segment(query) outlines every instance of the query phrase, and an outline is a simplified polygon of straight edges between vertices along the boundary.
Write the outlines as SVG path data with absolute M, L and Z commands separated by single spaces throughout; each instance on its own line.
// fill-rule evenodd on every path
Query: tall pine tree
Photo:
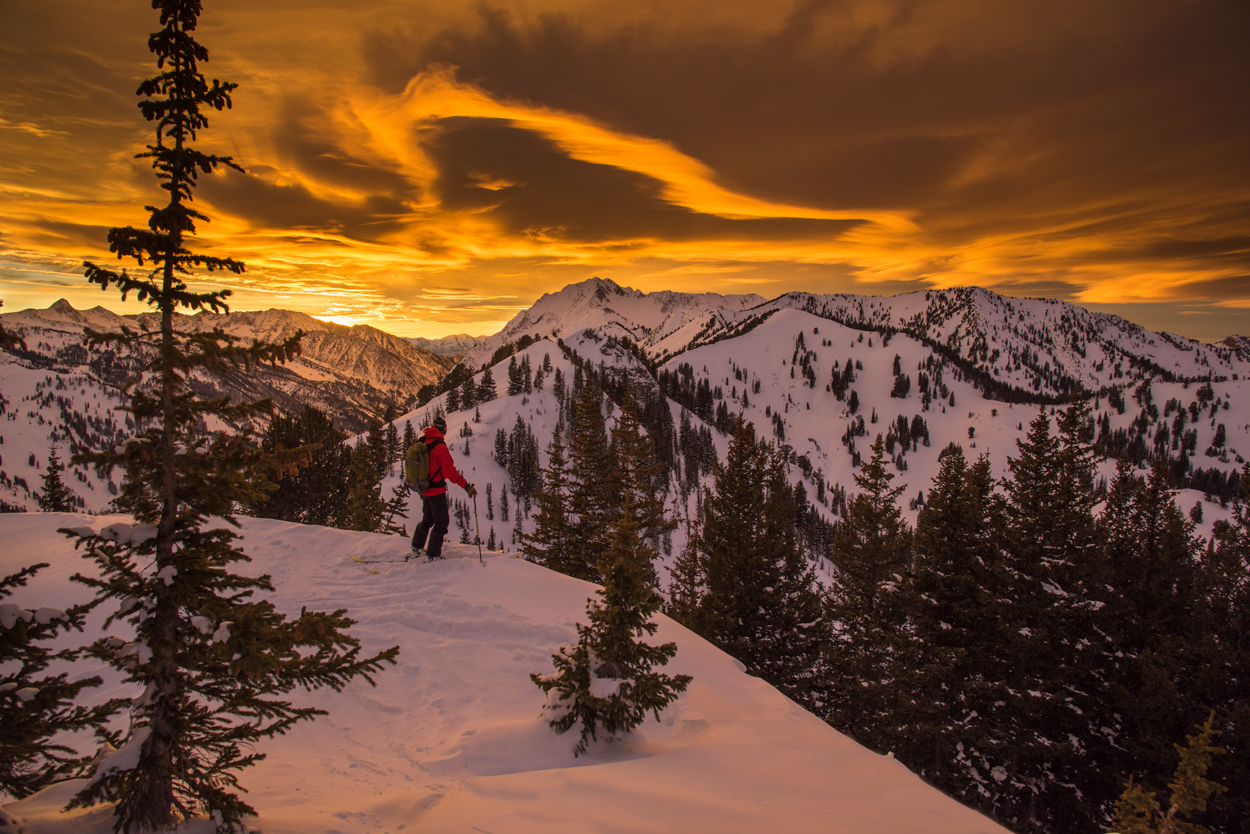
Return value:
M 340 687 L 356 676 L 368 677 L 393 660 L 397 649 L 361 658 L 359 642 L 342 631 L 353 623 L 343 613 L 304 612 L 291 622 L 254 594 L 273 590 L 268 578 L 234 574 L 230 568 L 248 557 L 234 546 L 235 532 L 206 523 L 214 516 L 234 525 L 234 506 L 259 500 L 274 462 L 244 434 L 200 434 L 201 421 L 212 416 L 232 423 L 270 412 L 272 405 L 200 400 L 188 384 L 192 372 L 228 372 L 241 364 L 284 361 L 298 351 L 298 335 L 283 344 L 241 346 L 220 330 L 183 335 L 174 326 L 178 309 L 227 311 L 228 290 L 195 293 L 186 284 L 195 268 L 243 273 L 242 262 L 189 251 L 187 241 L 205 217 L 190 206 L 198 175 L 224 166 L 241 170 L 230 158 L 206 154 L 191 145 L 208 125 L 207 111 L 228 108 L 234 84 L 206 80 L 198 69 L 209 53 L 193 37 L 201 10 L 200 0 L 154 0 L 162 28 L 148 39 L 160 72 L 139 86 L 140 110 L 155 127 L 155 141 L 138 157 L 150 159 L 169 203 L 150 208 L 149 229 L 115 228 L 108 233 L 111 252 L 152 268 L 138 276 L 85 263 L 88 281 L 134 295 L 154 309 L 157 330 L 88 335 L 91 345 L 111 343 L 144 353 L 144 372 L 128 390 L 127 409 L 142 430 L 116 450 L 81 454 L 75 462 L 125 467 L 126 477 L 116 504 L 136 518 L 134 527 L 67 530 L 97 563 L 100 577 L 74 577 L 97 591 L 97 598 L 120 603 L 108 621 L 125 620 L 135 629 L 132 644 L 99 641 L 94 648 L 144 694 L 134 702 L 124 747 L 102 764 L 72 804 L 77 807 L 114 800 L 118 832 L 167 831 L 193 815 L 210 815 L 220 831 L 241 831 L 252 810 L 235 792 L 239 771 L 262 758 L 254 744 L 322 711 L 294 705 L 281 697 L 296 688 Z
M 896 501 L 904 488 L 891 486 L 895 475 L 888 470 L 884 438 L 879 433 L 871 449 L 872 455 L 854 476 L 860 491 L 848 504 L 846 515 L 833 534 L 832 559 L 837 570 L 828 599 L 828 609 L 834 632 L 829 646 L 830 694 L 825 713 L 833 725 L 865 741 L 872 737 L 877 716 L 882 708 L 879 689 L 888 655 L 878 620 L 889 612 L 878 610 L 883 587 L 910 564 L 912 532 Z
M 912 541 L 914 561 L 897 586 L 883 593 L 879 621 L 887 647 L 885 671 L 880 678 L 864 681 L 883 708 L 874 745 L 894 752 L 908 767 L 952 795 L 974 803 L 981 793 L 977 775 L 992 772 L 1005 740 L 998 734 L 1000 693 L 995 683 L 1006 675 L 996 654 L 1003 640 L 995 613 L 1004 586 L 1003 560 L 999 545 L 1003 505 L 996 493 L 988 459 L 983 458 L 969 467 L 959 446 L 943 454 L 940 469 L 917 523 Z
M 577 393 L 573 409 L 574 419 L 570 426 L 570 502 L 573 513 L 575 534 L 581 544 L 584 568 L 573 574 L 592 581 L 599 581 L 598 567 L 607 548 L 607 533 L 612 519 L 619 506 L 616 502 L 617 490 L 612 476 L 613 462 L 610 454 L 606 424 L 602 409 L 602 394 L 597 384 L 588 380 Z
M 328 414 L 308 405 L 298 417 L 275 415 L 261 440 L 261 450 L 268 454 L 285 456 L 293 450 L 300 456 L 295 465 L 287 467 L 278 473 L 273 488 L 249 510 L 256 517 L 280 519 L 293 522 L 343 528 L 348 524 L 348 496 L 352 478 L 350 473 L 353 448 L 345 442 L 347 434 L 335 428 Z
M 1059 431 L 1052 435 L 1050 419 L 1042 408 L 1023 441 L 1018 441 L 1019 455 L 1008 462 L 1011 475 L 1003 484 L 1007 499 L 1003 545 L 1006 571 L 1003 605 L 998 607 L 1005 641 L 997 650 L 1001 666 L 1010 672 L 998 683 L 1003 704 L 997 713 L 1005 744 L 995 766 L 1003 777 L 985 788 L 994 798 L 997 816 L 1008 823 L 1029 831 L 1074 830 L 1105 821 L 1107 811 L 1091 796 L 1090 767 L 1111 744 L 1100 707 L 1108 696 L 1108 670 L 1113 662 L 1103 622 L 1107 595 L 1094 513 L 1094 458 L 1087 431 L 1089 407 L 1077 393 L 1059 419 Z
M 39 509 L 44 512 L 72 512 L 73 493 L 66 487 L 61 479 L 60 475 L 65 469 L 57 454 L 55 443 L 50 448 L 47 466 L 43 478 L 43 489 L 38 498 Z
M 534 532 L 523 535 L 521 551 L 526 559 L 564 574 L 593 581 L 596 577 L 589 574 L 580 542 L 576 536 L 571 517 L 569 474 L 565 457 L 563 437 L 565 430 L 565 423 L 561 414 L 548 448 L 548 466 L 544 469 L 536 496 L 537 508 L 534 517 Z
M 381 495 L 381 485 L 385 468 L 385 446 L 379 422 L 373 420 L 366 436 L 358 441 L 352 451 L 350 469 L 351 477 L 348 488 L 346 529 L 368 532 L 380 532 L 383 528 L 388 503 Z
M 764 679 L 801 704 L 811 704 L 820 697 L 814 693 L 815 673 L 820 663 L 823 618 L 810 567 L 799 546 L 794 525 L 794 501 L 781 454 L 756 438 L 753 424 L 738 419 L 725 462 L 715 466 L 713 491 L 703 503 L 697 530 L 680 565 L 672 615 L 745 665 L 748 672 Z

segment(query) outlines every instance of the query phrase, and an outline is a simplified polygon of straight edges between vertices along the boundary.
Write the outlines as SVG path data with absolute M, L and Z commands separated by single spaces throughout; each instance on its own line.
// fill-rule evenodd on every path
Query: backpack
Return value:
M 429 465 L 430 460 L 429 447 L 424 441 L 419 441 L 408 448 L 405 457 L 405 479 L 410 487 L 416 490 L 422 495 L 431 487 Z

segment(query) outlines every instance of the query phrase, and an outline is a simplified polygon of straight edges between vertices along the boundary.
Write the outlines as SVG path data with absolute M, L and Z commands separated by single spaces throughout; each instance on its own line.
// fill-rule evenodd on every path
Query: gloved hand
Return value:
M 470 483 L 466 488 L 467 495 L 471 498 L 476 497 L 478 492 L 474 484 Z

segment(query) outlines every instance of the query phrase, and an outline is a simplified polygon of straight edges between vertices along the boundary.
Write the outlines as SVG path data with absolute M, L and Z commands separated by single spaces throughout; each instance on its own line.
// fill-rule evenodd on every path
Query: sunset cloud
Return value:
M 1250 333 L 1250 230 L 1250 6 L 1226 0 L 1005 4 L 982 0 L 799 0 L 791 5 L 746 2 L 538 0 L 524 9 L 389 0 L 368 4 L 209 0 L 198 35 L 211 52 L 207 74 L 240 82 L 233 110 L 212 116 L 205 149 L 233 155 L 248 171 L 202 178 L 196 201 L 213 220 L 198 229 L 203 245 L 248 262 L 249 272 L 231 281 L 236 308 L 283 306 L 350 323 L 369 322 L 409 336 L 491 331 L 543 293 L 598 273 L 646 290 L 884 292 L 974 284 L 1011 294 L 1061 297 L 1106 309 L 1176 310 L 1170 329 L 1214 339 L 1231 326 Z M 10 310 L 70 297 L 76 304 L 109 301 L 77 279 L 79 261 L 105 257 L 108 227 L 147 222 L 142 206 L 160 198 L 150 170 L 133 156 L 150 137 L 132 96 L 139 79 L 152 72 L 144 41 L 156 24 L 145 4 L 116 9 L 51 0 L 7 10 L 0 64 L 0 292 Z

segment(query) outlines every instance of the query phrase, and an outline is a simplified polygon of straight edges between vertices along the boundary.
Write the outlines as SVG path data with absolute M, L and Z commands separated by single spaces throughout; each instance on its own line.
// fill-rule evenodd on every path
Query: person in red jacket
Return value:
M 478 491 L 455 468 L 450 452 L 444 441 L 446 428 L 446 421 L 441 416 L 435 418 L 432 425 L 424 430 L 422 441 L 427 445 L 429 452 L 430 487 L 422 494 L 423 509 L 422 520 L 415 530 L 412 541 L 412 556 L 427 554 L 430 560 L 440 559 L 444 538 L 449 528 L 449 512 L 446 483 L 450 481 L 465 489 L 470 497 L 474 497 Z

